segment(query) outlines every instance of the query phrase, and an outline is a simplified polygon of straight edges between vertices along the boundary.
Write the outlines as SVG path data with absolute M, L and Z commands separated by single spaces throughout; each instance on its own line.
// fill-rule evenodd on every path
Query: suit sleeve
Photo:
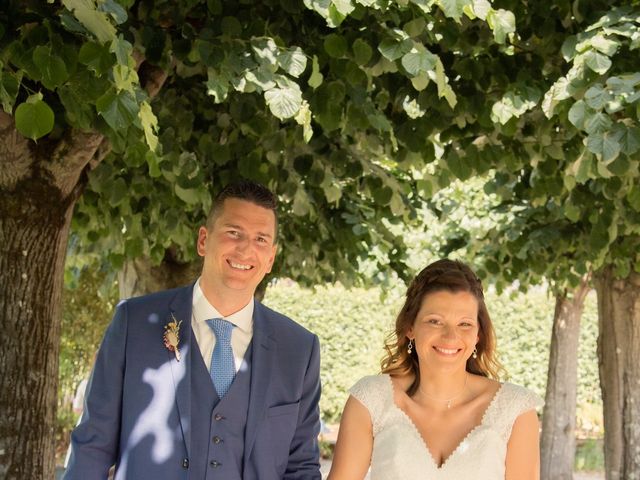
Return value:
M 317 439 L 320 430 L 319 401 L 321 392 L 320 379 L 320 348 L 318 338 L 314 334 L 310 358 L 305 375 L 297 426 L 291 445 L 287 467 L 283 478 L 284 480 L 321 479 L 319 460 L 319 451 Z
M 118 452 L 121 420 L 123 380 L 124 376 L 127 326 L 127 304 L 123 301 L 117 308 L 113 319 L 106 332 L 99 350 L 86 393 L 83 414 L 80 422 L 71 435 L 71 454 L 64 480 L 107 480 L 109 468 L 115 464 Z

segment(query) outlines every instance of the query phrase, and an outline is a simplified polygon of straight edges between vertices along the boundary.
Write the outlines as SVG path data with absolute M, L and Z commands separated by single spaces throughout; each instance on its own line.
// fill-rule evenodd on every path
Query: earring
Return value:
M 475 359 L 477 359 L 477 349 L 475 346 L 472 354 L 472 357 Z
M 407 348 L 407 352 L 410 356 L 412 354 L 413 348 L 413 339 L 409 339 L 409 342 Z

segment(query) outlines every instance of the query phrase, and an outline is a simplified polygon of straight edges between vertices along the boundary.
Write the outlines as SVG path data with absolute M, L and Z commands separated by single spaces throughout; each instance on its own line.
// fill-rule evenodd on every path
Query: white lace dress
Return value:
M 370 472 L 371 480 L 421 479 L 428 480 L 504 480 L 506 449 L 514 421 L 522 413 L 542 405 L 542 400 L 530 390 L 510 383 L 503 383 L 487 408 L 479 425 L 472 429 L 440 467 L 436 463 L 413 422 L 393 401 L 393 386 L 389 375 L 382 374 L 363 378 L 351 388 L 350 393 L 368 409 L 372 420 L 374 440 Z

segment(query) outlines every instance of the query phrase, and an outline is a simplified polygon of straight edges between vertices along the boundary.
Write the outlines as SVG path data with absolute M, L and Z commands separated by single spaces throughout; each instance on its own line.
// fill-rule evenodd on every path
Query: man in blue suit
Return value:
M 120 302 L 100 348 L 88 388 L 83 418 L 72 435 L 72 453 L 65 480 L 106 479 L 110 468 L 115 464 L 115 478 L 132 480 L 185 479 L 263 480 L 278 479 L 320 479 L 317 437 L 319 430 L 319 343 L 317 337 L 288 318 L 253 300 L 257 285 L 271 270 L 276 253 L 277 224 L 275 195 L 259 184 L 245 181 L 227 186 L 215 199 L 205 227 L 198 231 L 197 250 L 204 260 L 201 278 L 189 286 Z

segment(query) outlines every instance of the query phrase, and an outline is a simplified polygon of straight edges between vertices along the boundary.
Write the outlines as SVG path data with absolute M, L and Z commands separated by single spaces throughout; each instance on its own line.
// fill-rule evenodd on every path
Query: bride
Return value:
M 362 480 L 370 469 L 371 480 L 419 478 L 423 479 L 488 480 L 539 480 L 539 425 L 535 408 L 543 404 L 537 395 L 523 387 L 497 381 L 499 365 L 495 358 L 495 335 L 485 303 L 481 283 L 469 267 L 457 261 L 439 260 L 425 268 L 410 284 L 405 303 L 396 320 L 395 332 L 386 347 L 387 354 L 382 363 L 382 374 L 363 378 L 354 385 L 344 409 L 329 480 Z

